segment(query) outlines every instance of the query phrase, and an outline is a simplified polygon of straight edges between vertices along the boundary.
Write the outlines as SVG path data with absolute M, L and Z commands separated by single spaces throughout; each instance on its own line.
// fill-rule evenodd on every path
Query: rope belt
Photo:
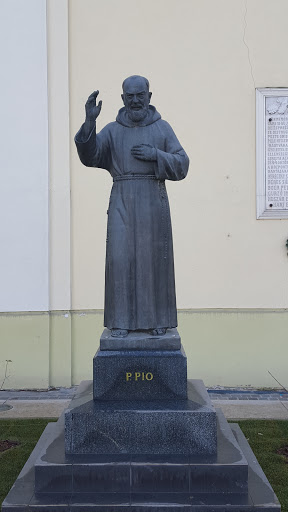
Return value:
M 113 182 L 118 181 L 127 180 L 144 179 L 153 180 L 157 180 L 159 181 L 157 177 L 153 175 L 149 175 L 132 174 L 128 175 L 125 175 L 117 176 L 113 178 Z

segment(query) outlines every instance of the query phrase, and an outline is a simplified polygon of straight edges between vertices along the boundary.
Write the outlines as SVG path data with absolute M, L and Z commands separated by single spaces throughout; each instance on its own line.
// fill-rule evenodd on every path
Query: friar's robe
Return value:
M 109 171 L 114 181 L 111 193 L 108 214 L 105 281 L 105 300 L 104 325 L 110 329 L 119 328 L 130 330 L 142 330 L 165 327 L 169 328 L 177 326 L 172 235 L 169 205 L 164 180 L 180 180 L 185 178 L 188 170 L 189 160 L 169 124 L 164 121 L 153 106 L 149 106 L 148 114 L 142 122 L 134 124 L 123 107 L 119 112 L 116 121 L 106 125 L 98 135 L 94 129 L 87 140 L 83 139 L 82 126 L 75 138 L 76 145 L 81 162 L 86 166 L 103 168 Z M 153 162 L 135 159 L 131 153 L 132 147 L 140 144 L 147 144 L 157 148 L 157 161 Z

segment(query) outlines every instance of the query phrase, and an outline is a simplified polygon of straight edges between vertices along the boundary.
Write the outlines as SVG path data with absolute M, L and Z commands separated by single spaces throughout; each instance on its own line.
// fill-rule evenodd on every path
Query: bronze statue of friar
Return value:
M 169 204 L 164 180 L 178 181 L 186 177 L 188 171 L 189 159 L 170 126 L 150 103 L 152 94 L 149 90 L 149 83 L 146 78 L 135 75 L 124 79 L 122 99 L 125 106 L 120 109 L 115 121 L 108 124 L 96 135 L 96 120 L 100 113 L 102 105 L 101 101 L 97 102 L 98 91 L 92 92 L 86 103 L 86 120 L 76 135 L 75 140 L 81 162 L 86 166 L 106 169 L 111 174 L 113 181 L 108 211 L 105 282 L 105 298 L 104 323 L 114 337 L 125 337 L 131 331 L 150 331 L 152 335 L 160 336 L 165 334 L 167 329 L 177 327 L 177 321 L 172 234 Z

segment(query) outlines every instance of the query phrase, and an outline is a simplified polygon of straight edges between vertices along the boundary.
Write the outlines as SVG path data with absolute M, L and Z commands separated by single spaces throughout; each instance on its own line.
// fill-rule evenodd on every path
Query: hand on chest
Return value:
M 149 173 L 154 174 L 153 170 L 155 166 L 156 162 L 141 161 L 135 158 L 131 153 L 132 148 L 142 144 L 149 145 L 157 149 L 164 150 L 164 144 L 165 142 L 163 138 L 156 135 L 154 130 L 149 126 L 145 127 L 127 128 L 122 131 L 121 136 L 121 141 L 118 147 L 121 148 L 121 155 L 123 159 L 121 163 L 125 174 L 131 172 L 139 172 L 145 174 Z

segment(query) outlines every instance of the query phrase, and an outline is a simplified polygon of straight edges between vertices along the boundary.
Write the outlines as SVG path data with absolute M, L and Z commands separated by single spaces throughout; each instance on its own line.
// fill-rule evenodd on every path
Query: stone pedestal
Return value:
M 186 357 L 182 349 L 173 342 L 152 352 L 150 341 L 146 344 L 141 342 L 138 349 L 126 345 L 127 341 L 118 340 L 117 350 L 111 350 L 111 341 L 106 331 L 106 337 L 93 361 L 94 382 L 83 382 L 79 387 L 77 395 L 66 412 L 57 422 L 48 425 L 2 506 L 3 512 L 43 511 L 48 512 L 94 512 L 185 512 L 280 512 L 280 506 L 267 480 L 238 425 L 229 426 L 221 411 L 214 410 L 202 381 L 188 381 L 188 394 L 186 384 Z
M 156 350 L 129 350 L 114 351 L 108 350 L 98 350 L 93 360 L 93 390 L 94 400 L 120 400 L 124 401 L 137 400 L 145 401 L 154 400 L 170 400 L 187 399 L 187 360 L 183 347 L 179 350 Z
M 138 332 L 129 332 L 127 337 L 112 337 L 109 329 L 105 328 L 100 339 L 100 350 L 110 350 L 114 351 L 133 350 L 149 350 L 153 351 L 164 350 L 180 350 L 181 346 L 181 340 L 178 332 L 176 328 L 168 329 L 164 335 L 155 336 L 148 332 L 136 331 Z
M 65 444 L 67 454 L 161 454 L 212 455 L 216 453 L 217 437 L 216 412 L 211 403 L 202 381 L 192 381 L 188 387 L 188 400 L 153 400 L 145 401 L 141 400 L 109 401 L 91 400 L 90 391 L 86 395 L 87 401 L 67 411 L 65 417 L 65 425 L 66 429 Z

